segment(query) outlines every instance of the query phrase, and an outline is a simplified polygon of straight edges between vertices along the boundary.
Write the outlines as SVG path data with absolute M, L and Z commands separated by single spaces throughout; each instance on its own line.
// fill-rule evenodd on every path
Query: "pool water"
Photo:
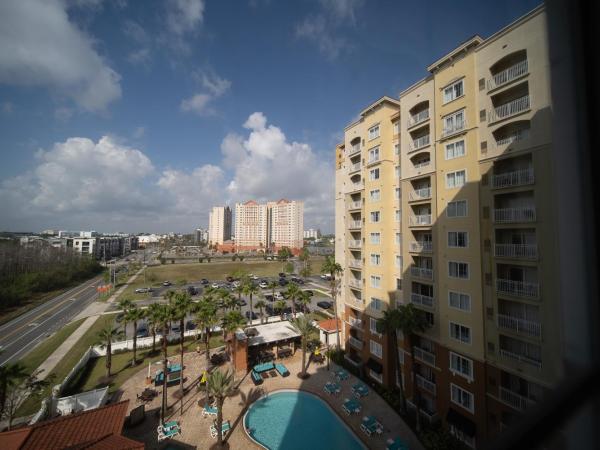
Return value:
M 257 442 L 270 450 L 284 449 L 292 450 L 311 449 L 309 450 L 330 449 L 358 450 L 365 448 L 361 442 L 324 401 L 313 395 L 302 391 L 279 391 L 262 398 L 252 404 L 245 416 L 244 423 L 247 432 Z

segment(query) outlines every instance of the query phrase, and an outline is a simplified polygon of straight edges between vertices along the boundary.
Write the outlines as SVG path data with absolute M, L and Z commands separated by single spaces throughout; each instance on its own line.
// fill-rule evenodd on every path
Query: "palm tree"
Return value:
M 226 397 L 232 393 L 235 385 L 234 373 L 231 369 L 224 372 L 219 370 L 215 370 L 209 374 L 207 381 L 207 392 L 213 396 L 216 400 L 217 413 L 216 424 L 215 424 L 217 432 L 217 443 L 219 447 L 222 445 L 222 424 L 223 422 L 222 409 L 225 397 Z
M 340 333 L 338 320 L 337 301 L 336 301 L 338 286 L 338 280 L 337 276 L 341 274 L 343 270 L 340 264 L 335 262 L 335 258 L 332 256 L 327 256 L 321 270 L 323 274 L 324 273 L 330 274 L 331 278 L 330 283 L 331 298 L 332 297 L 336 327 L 336 335 L 337 347 L 340 348 Z
M 275 310 L 279 311 L 281 320 L 283 321 L 284 319 L 284 311 L 286 307 L 287 303 L 283 300 L 279 300 L 275 302 L 274 307 Z
M 242 327 L 246 325 L 246 320 L 242 315 L 240 311 L 235 310 L 227 313 L 223 318 L 223 327 L 224 331 L 228 334 L 234 334 L 237 329 Z M 233 345 L 233 357 L 235 362 L 235 345 Z M 232 338 L 232 343 L 235 344 L 234 340 Z
M 252 322 L 253 304 L 253 295 L 257 295 L 259 293 L 259 289 L 258 288 L 254 283 L 249 282 L 244 285 L 243 289 L 244 295 L 245 295 L 249 296 L 250 316 L 250 323 Z
M 276 300 L 275 299 L 275 290 L 277 289 L 278 285 L 276 282 L 272 281 L 268 283 L 268 289 L 272 290 L 271 291 L 272 297 L 272 301 Z
M 19 363 L 11 364 L 0 366 L 0 417 L 4 416 L 8 396 L 10 391 L 14 389 L 19 385 L 27 378 L 28 374 L 27 368 Z
M 127 325 L 129 322 L 128 318 L 127 313 L 134 305 L 133 301 L 129 299 L 125 298 L 125 299 L 120 300 L 117 305 L 118 309 L 122 310 L 123 315 L 121 320 L 123 324 L 124 336 L 125 340 L 127 340 Z
M 174 320 L 179 320 L 180 332 L 180 363 L 181 367 L 180 386 L 181 401 L 180 408 L 180 413 L 183 414 L 183 385 L 184 361 L 183 363 L 184 355 L 184 343 L 185 321 L 188 313 L 192 310 L 195 305 L 190 296 L 187 292 L 177 292 L 174 297 L 174 301 L 172 305 Z
M 173 319 L 173 310 L 171 305 L 160 304 L 157 315 L 157 322 L 162 330 L 162 341 L 163 363 L 163 388 L 162 393 L 161 416 L 161 421 L 164 426 L 167 406 L 167 396 L 168 362 L 168 341 L 167 337 L 169 332 L 170 323 Z
M 265 308 L 266 304 L 264 301 L 265 300 L 259 299 L 254 306 L 259 309 L 259 312 L 261 324 L 263 323 L 263 316 L 264 318 L 263 309 Z
M 397 330 L 401 329 L 402 321 L 402 314 L 399 309 L 388 309 L 383 312 L 383 318 L 378 320 L 376 323 L 377 332 L 389 335 L 391 343 L 397 343 Z M 400 382 L 399 384 L 400 398 L 404 413 L 406 414 L 407 410 L 406 400 L 402 380 L 402 368 L 401 368 L 399 359 L 396 355 L 395 359 L 396 363 L 396 373 L 398 374 Z
M 133 349 L 132 368 L 136 363 L 137 341 L 137 326 L 139 321 L 143 319 L 146 315 L 145 311 L 139 308 L 134 305 L 125 313 L 124 320 L 128 322 L 133 323 Z
M 160 312 L 160 305 L 156 303 L 150 305 L 146 311 L 146 314 L 152 335 L 153 340 L 152 341 L 152 353 L 154 354 L 156 350 L 156 333 L 159 326 L 158 319 Z
M 296 316 L 295 303 L 296 300 L 299 296 L 299 292 L 302 292 L 297 284 L 292 282 L 293 283 L 290 283 L 286 291 L 286 295 L 289 300 L 291 301 L 292 309 L 292 315 L 295 319 Z
M 299 291 L 298 296 L 298 300 L 299 302 L 302 306 L 302 311 L 305 315 L 306 313 L 306 306 L 310 304 L 311 302 L 311 298 L 306 291 L 300 290 Z
M 311 320 L 305 316 L 301 316 L 292 320 L 291 323 L 292 327 L 299 333 L 301 337 L 302 347 L 302 363 L 300 377 L 302 378 L 306 378 L 306 356 L 307 344 L 310 337 L 315 331 L 316 333 L 316 328 L 312 324 Z
M 99 332 L 98 337 L 99 338 L 101 347 L 106 348 L 106 369 L 107 371 L 106 376 L 108 379 L 111 375 L 112 355 L 112 341 L 116 339 L 120 336 L 120 332 L 111 324 L 109 324 L 103 329 Z
M 210 330 L 220 322 L 217 313 L 217 307 L 211 299 L 205 298 L 200 303 L 197 310 L 196 321 L 199 327 L 204 328 L 204 337 L 207 365 L 210 360 Z
M 245 286 L 245 284 L 240 283 L 239 285 L 234 287 L 233 292 L 237 294 L 238 295 L 238 299 L 236 305 L 240 307 L 241 309 L 241 296 L 244 292 Z

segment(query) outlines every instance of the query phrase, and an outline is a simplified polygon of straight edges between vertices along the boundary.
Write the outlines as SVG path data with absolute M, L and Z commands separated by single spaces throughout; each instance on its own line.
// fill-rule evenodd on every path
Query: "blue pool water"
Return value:
M 246 429 L 252 438 L 270 450 L 299 450 L 308 449 L 312 450 L 327 449 L 361 450 L 365 448 L 361 442 L 329 407 L 326 403 L 314 395 L 299 391 L 280 391 L 268 395 L 252 404 L 244 418 Z

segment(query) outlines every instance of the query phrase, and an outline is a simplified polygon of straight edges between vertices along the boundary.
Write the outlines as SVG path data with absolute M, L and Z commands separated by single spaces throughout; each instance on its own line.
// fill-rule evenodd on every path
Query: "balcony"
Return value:
M 494 209 L 494 222 L 502 224 L 505 223 L 519 223 L 536 222 L 536 210 L 535 206 L 526 206 L 524 207 L 508 208 Z
M 432 297 L 416 293 L 411 293 L 411 303 L 422 306 L 430 308 L 434 308 L 434 298 Z
M 414 164 L 413 167 L 416 169 L 421 169 L 430 165 L 430 160 L 429 160 Z
M 466 120 L 458 120 L 453 123 L 453 125 L 448 127 L 444 127 L 442 133 L 442 137 L 446 137 L 462 131 L 465 130 L 466 126 Z
M 355 356 L 354 357 L 350 354 L 346 353 L 344 356 L 345 360 L 347 361 L 354 366 L 358 368 L 359 367 L 362 365 L 362 361 L 359 357 Z
M 536 260 L 538 257 L 538 246 L 535 244 L 503 244 L 495 244 L 494 251 L 495 257 L 506 258 L 521 259 Z
M 410 216 L 409 225 L 412 226 L 427 226 L 431 225 L 432 221 L 432 217 L 431 214 L 427 214 L 423 215 L 418 215 Z
M 361 249 L 362 247 L 362 242 L 359 240 L 349 240 L 348 243 L 348 247 L 350 248 Z
M 431 198 L 431 187 L 426 187 L 428 188 L 424 188 L 416 189 L 409 193 L 409 199 L 410 201 L 414 201 L 425 200 Z
M 535 403 L 534 401 L 514 392 L 511 390 L 502 386 L 499 387 L 500 400 L 507 405 L 513 407 L 514 409 L 522 411 L 534 405 Z
M 353 317 L 349 317 L 348 322 L 349 325 L 353 328 L 357 329 L 362 330 L 363 324 L 362 320 Z
M 361 229 L 362 227 L 362 221 L 360 220 L 351 220 L 350 222 L 349 220 L 348 227 L 350 229 Z
M 409 243 L 409 251 L 411 252 L 420 253 L 422 252 L 427 253 L 431 253 L 432 251 L 432 242 L 430 241 L 414 241 Z
M 416 379 L 416 383 L 418 387 L 434 395 L 436 395 L 436 385 L 435 383 L 428 380 L 424 377 L 418 374 L 415 375 Z
M 362 261 L 357 259 L 353 259 L 355 260 L 349 260 L 348 265 L 349 267 L 357 269 L 362 269 Z
M 507 84 L 516 79 L 519 78 L 528 73 L 528 60 L 523 60 L 508 68 L 494 75 L 489 79 L 487 83 L 488 91 L 492 90 Z
M 349 279 L 348 282 L 348 286 L 352 288 L 359 289 L 359 290 L 362 289 L 362 281 L 358 279 Z
M 529 185 L 534 183 L 534 172 L 533 168 L 527 168 L 499 174 L 492 176 L 492 188 L 496 189 Z
M 354 155 L 355 154 L 360 153 L 361 149 L 360 144 L 355 144 L 350 148 L 348 152 L 348 156 Z
M 414 353 L 415 359 L 434 367 L 435 367 L 436 359 L 435 354 L 432 353 L 426 350 L 416 346 L 414 348 Z
M 362 202 L 360 201 L 353 201 L 348 203 L 348 210 L 352 210 L 361 209 L 362 207 Z
M 362 350 L 363 346 L 363 341 L 360 340 L 351 336 L 348 337 L 348 342 L 354 347 L 358 349 Z
M 413 264 L 410 268 L 410 272 L 413 277 L 416 277 L 431 280 L 433 279 L 433 270 L 428 268 L 421 267 L 414 265 Z
M 407 128 L 410 128 L 426 121 L 430 118 L 429 111 L 429 109 L 424 109 L 418 113 L 410 116 L 407 122 Z
M 430 145 L 430 137 L 428 134 L 413 140 L 409 145 L 409 152 L 407 153 L 411 153 L 423 148 L 424 148 Z
M 349 188 L 349 192 L 352 192 L 362 190 L 364 189 L 364 183 L 362 182 L 353 182 L 355 183 L 350 183 Z
M 512 144 L 514 142 L 518 142 L 527 139 L 529 136 L 529 128 L 522 128 L 524 129 L 519 129 L 506 136 L 496 140 L 496 146 L 499 147 L 506 145 Z
M 348 173 L 353 173 L 361 170 L 361 164 L 360 162 L 349 165 Z
M 496 288 L 498 293 L 511 295 L 512 296 L 526 298 L 537 299 L 539 296 L 539 283 L 525 282 L 506 279 L 497 279 Z
M 541 336 L 541 323 L 523 319 L 502 314 L 498 314 L 497 323 L 499 328 L 501 328 L 509 330 L 529 336 L 540 338 Z
M 489 112 L 490 122 L 494 122 L 500 120 L 508 118 L 521 113 L 530 109 L 530 95 L 526 95 L 522 97 L 506 103 L 497 107 L 493 109 Z
M 541 369 L 542 363 L 541 361 L 532 358 L 527 356 L 511 352 L 507 350 L 501 349 L 499 351 L 501 357 L 515 361 L 529 364 Z

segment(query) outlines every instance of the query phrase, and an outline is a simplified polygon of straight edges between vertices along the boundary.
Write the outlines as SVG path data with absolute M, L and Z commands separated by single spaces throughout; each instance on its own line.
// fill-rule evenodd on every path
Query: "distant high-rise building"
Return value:
M 276 202 L 268 202 L 267 204 L 269 221 L 268 225 L 269 231 L 269 243 L 273 252 L 285 247 L 295 250 L 300 250 L 303 246 L 303 202 L 282 199 Z
M 320 230 L 311 228 L 312 229 L 304 230 L 304 239 L 316 239 L 320 238 L 321 234 Z
M 226 241 L 231 240 L 232 222 L 232 213 L 229 206 L 214 206 L 209 215 L 209 224 L 208 237 L 209 245 L 221 245 Z
M 236 239 L 235 243 L 237 251 L 252 250 L 265 250 L 268 246 L 268 213 L 266 204 L 260 204 L 252 200 L 244 203 L 236 203 L 235 228 L 235 235 Z

